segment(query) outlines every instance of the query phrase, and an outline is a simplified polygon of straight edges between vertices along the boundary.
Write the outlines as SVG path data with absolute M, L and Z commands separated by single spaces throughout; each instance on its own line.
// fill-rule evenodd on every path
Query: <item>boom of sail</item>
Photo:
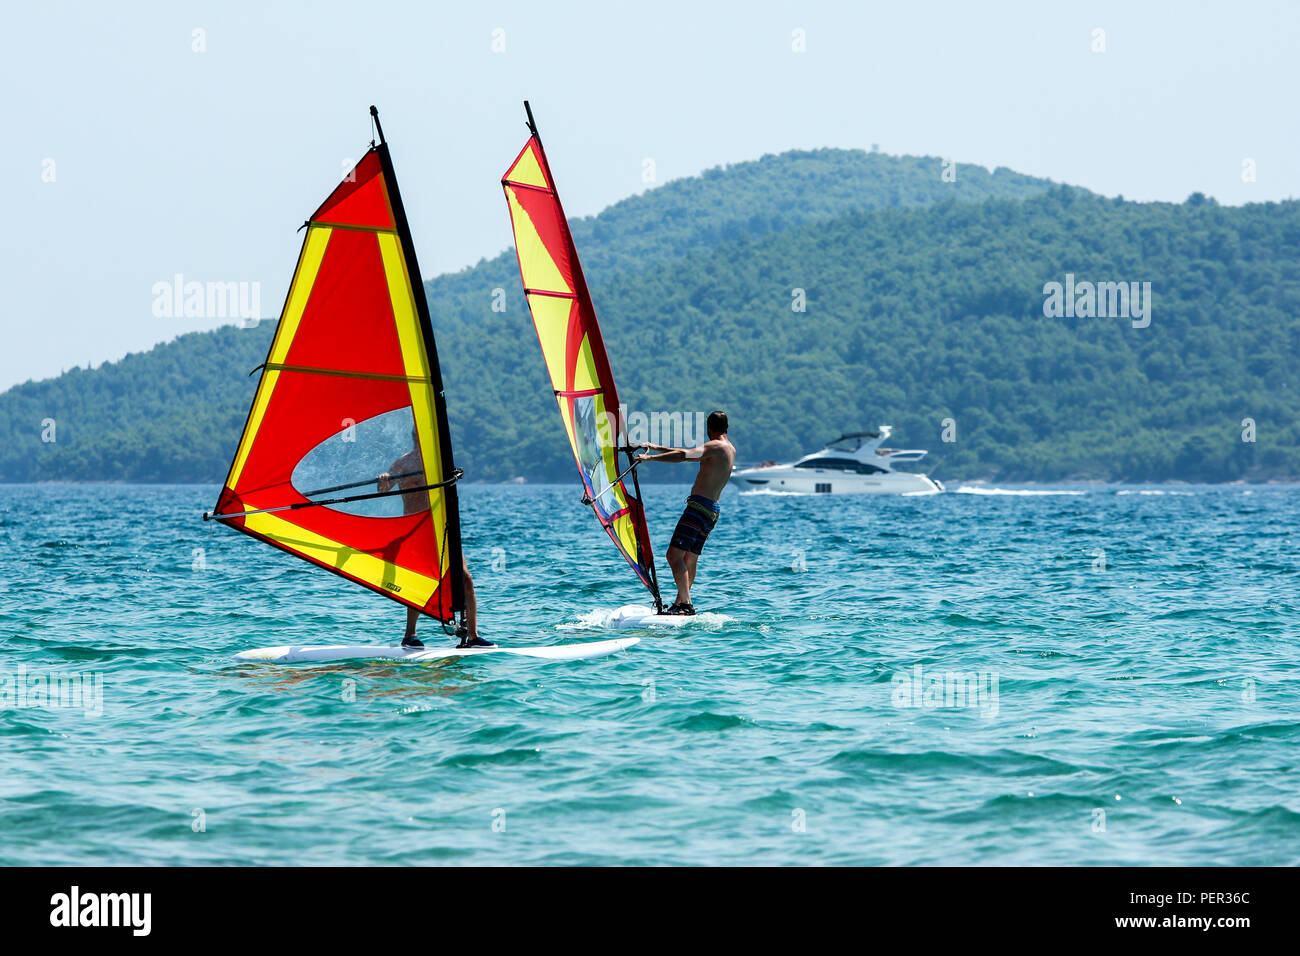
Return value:
M 456 479 L 441 374 L 428 306 L 389 151 L 372 106 L 378 140 L 310 217 L 289 291 L 232 464 L 214 511 L 204 515 L 446 623 L 463 612 L 465 602 Z
M 654 598 L 657 610 L 662 610 L 647 524 L 632 456 L 619 416 L 620 404 L 602 335 L 579 259 L 530 108 L 525 104 L 531 136 L 502 179 L 513 230 L 523 287 L 564 426 L 585 490 L 583 501 L 591 506 L 595 517 Z M 635 493 L 622 480 L 630 471 Z M 620 451 L 627 456 L 627 467 L 620 467 Z

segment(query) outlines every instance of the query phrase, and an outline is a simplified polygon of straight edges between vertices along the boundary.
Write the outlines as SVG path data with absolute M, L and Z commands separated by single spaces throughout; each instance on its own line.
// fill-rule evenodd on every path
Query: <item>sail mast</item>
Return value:
M 397 231 L 402 247 L 413 292 L 433 385 L 443 475 L 455 474 L 443 381 L 426 293 L 397 180 L 376 107 L 371 104 L 370 111 L 379 140 L 377 149 L 382 169 L 389 187 L 389 198 Z M 445 487 L 447 520 L 445 540 L 449 563 L 452 610 L 463 617 L 465 609 L 464 568 L 456 481 Z

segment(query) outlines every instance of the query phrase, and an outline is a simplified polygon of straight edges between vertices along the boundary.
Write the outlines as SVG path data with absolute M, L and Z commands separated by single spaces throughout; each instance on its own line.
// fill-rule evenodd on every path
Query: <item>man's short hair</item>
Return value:
M 715 410 L 709 414 L 706 424 L 707 430 L 711 433 L 726 433 L 728 430 L 728 419 L 726 413 L 720 410 Z

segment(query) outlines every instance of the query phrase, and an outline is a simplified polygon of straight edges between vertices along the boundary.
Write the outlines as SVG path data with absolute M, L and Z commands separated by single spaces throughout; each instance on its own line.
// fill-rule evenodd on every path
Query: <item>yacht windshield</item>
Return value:
M 850 458 L 837 458 L 826 457 L 812 459 L 797 463 L 794 467 L 804 469 L 819 469 L 870 474 L 883 473 L 886 469 Z

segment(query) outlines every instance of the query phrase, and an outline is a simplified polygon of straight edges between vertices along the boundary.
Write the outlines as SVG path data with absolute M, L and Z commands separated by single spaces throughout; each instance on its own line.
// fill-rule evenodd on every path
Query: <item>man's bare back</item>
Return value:
M 699 470 L 692 487 L 692 493 L 701 495 L 716 501 L 720 499 L 721 492 L 730 479 L 735 461 L 735 448 L 725 435 L 715 440 L 710 440 L 700 447 L 701 453 Z
M 419 488 L 425 484 L 422 460 L 418 449 L 413 449 L 394 461 L 389 471 L 379 476 L 378 483 L 378 491 L 387 492 L 396 484 L 401 488 Z M 402 495 L 405 513 L 410 514 L 425 510 L 428 505 L 428 499 L 417 492 Z M 397 480 L 391 479 L 389 475 L 401 475 L 406 476 Z
M 681 462 L 699 461 L 699 469 L 692 487 L 692 494 L 700 495 L 714 501 L 718 500 L 732 473 L 735 459 L 735 449 L 725 434 L 692 449 L 682 449 L 643 443 L 640 447 L 658 452 L 653 455 L 638 455 L 639 461 Z
M 730 478 L 733 471 L 736 451 L 725 432 L 699 446 L 688 449 L 663 446 L 643 442 L 641 448 L 656 451 L 654 455 L 638 455 L 639 461 L 681 462 L 699 461 L 699 469 L 692 487 L 692 493 L 717 501 Z

